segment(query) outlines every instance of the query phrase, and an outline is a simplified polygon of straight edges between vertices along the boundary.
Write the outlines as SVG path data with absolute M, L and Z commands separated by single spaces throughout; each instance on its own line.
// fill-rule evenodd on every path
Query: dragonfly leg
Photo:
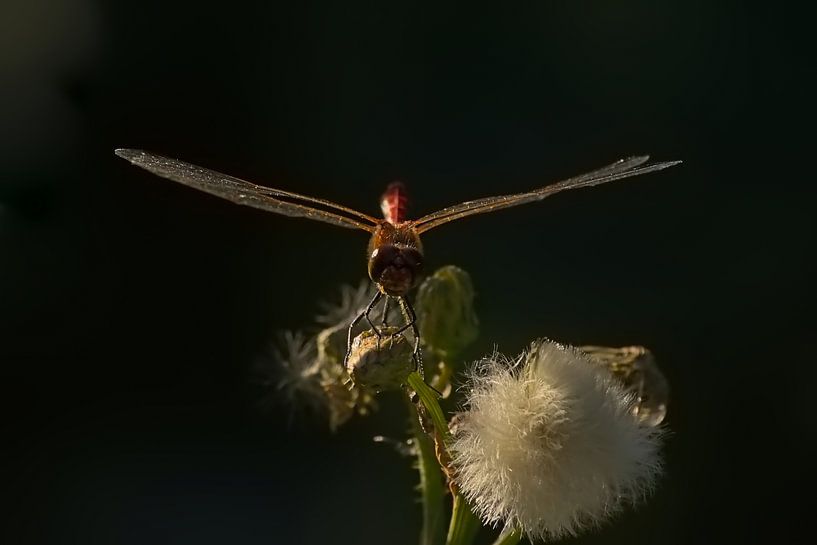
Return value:
M 382 327 L 388 327 L 388 313 L 389 309 L 390 297 L 386 297 L 383 308 L 381 324 Z
M 409 302 L 405 297 L 400 297 L 398 300 L 408 323 L 397 332 L 403 331 L 411 326 L 414 336 L 414 346 L 413 357 L 416 366 L 416 370 L 425 383 L 423 364 L 420 348 L 420 335 L 419 330 L 416 324 L 416 314 L 413 308 Z M 426 383 L 441 399 L 444 395 L 432 385 L 427 382 Z
M 380 298 L 382 294 L 378 291 L 372 301 L 369 305 L 364 313 L 367 322 L 371 329 L 377 337 L 377 351 L 379 352 L 381 347 L 380 345 L 382 338 L 382 333 L 378 328 L 373 322 L 370 315 Z M 385 300 L 388 302 L 388 295 Z
M 412 356 L 415 362 L 416 369 L 422 378 L 424 376 L 422 363 L 422 359 L 420 351 L 420 336 L 418 328 L 416 324 L 416 315 L 414 310 L 406 298 L 401 296 L 397 298 L 407 323 L 392 335 L 400 334 L 407 329 L 411 328 L 414 335 L 414 348 Z
M 381 333 L 374 327 L 368 315 L 378 302 L 382 295 L 380 291 L 377 291 L 366 309 L 357 316 L 355 318 L 350 324 L 347 333 L 347 348 L 343 363 L 345 369 L 347 366 L 348 360 L 351 354 L 352 340 L 352 335 L 354 327 L 365 317 L 377 336 L 378 336 L 378 346 L 379 344 Z

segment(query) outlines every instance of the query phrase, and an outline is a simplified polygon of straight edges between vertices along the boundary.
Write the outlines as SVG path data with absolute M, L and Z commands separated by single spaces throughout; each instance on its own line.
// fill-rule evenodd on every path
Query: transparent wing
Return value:
M 666 414 L 670 391 L 669 383 L 659 368 L 652 353 L 643 346 L 631 346 L 618 348 L 595 346 L 582 346 L 578 348 L 589 355 L 591 359 L 604 367 L 630 392 L 635 396 L 635 402 L 632 407 L 632 413 L 643 425 L 656 426 L 662 422 Z
M 472 215 L 494 211 L 526 203 L 541 200 L 556 193 L 566 190 L 592 186 L 661 170 L 680 163 L 682 161 L 675 161 L 646 164 L 650 156 L 639 156 L 623 159 L 597 170 L 552 184 L 529 192 L 508 195 L 483 198 L 454 205 L 425 216 L 415 221 L 418 233 L 422 233 L 440 225 L 454 220 Z
M 135 149 L 116 149 L 115 153 L 133 164 L 160 176 L 200 190 L 236 203 L 292 217 L 305 217 L 343 227 L 361 229 L 372 233 L 379 220 L 358 211 L 321 199 L 258 185 L 224 174 L 178 160 Z M 342 212 L 346 215 L 325 210 L 289 201 L 298 201 L 311 203 Z M 359 219 L 350 218 L 349 215 Z

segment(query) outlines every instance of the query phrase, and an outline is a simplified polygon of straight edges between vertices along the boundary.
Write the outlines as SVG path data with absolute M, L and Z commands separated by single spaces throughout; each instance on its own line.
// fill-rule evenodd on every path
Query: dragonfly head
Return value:
M 368 269 L 370 277 L 386 295 L 397 296 L 405 295 L 418 278 L 422 268 L 423 257 L 420 251 L 416 248 L 399 244 L 381 245 L 374 249 L 370 255 Z

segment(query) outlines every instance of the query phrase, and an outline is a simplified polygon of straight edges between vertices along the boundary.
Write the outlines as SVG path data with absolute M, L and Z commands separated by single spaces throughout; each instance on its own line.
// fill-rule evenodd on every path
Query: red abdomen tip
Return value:
M 396 224 L 405 221 L 407 217 L 406 213 L 408 208 L 408 196 L 404 184 L 398 180 L 389 184 L 381 199 L 381 207 L 385 220 L 392 224 Z

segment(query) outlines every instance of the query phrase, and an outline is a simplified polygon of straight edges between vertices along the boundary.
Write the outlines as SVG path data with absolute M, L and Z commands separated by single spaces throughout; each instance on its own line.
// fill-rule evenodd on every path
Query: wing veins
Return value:
M 135 149 L 116 149 L 115 154 L 154 174 L 236 203 L 292 217 L 304 217 L 348 228 L 357 228 L 372 233 L 379 221 L 373 217 L 330 201 L 254 184 L 238 178 L 182 161 Z M 352 218 L 330 211 L 316 208 L 295 202 L 290 202 L 281 198 L 312 203 L 344 212 L 361 219 Z
M 448 222 L 472 215 L 499 210 L 543 199 L 554 194 L 567 190 L 588 187 L 656 171 L 664 169 L 682 162 L 676 161 L 649 164 L 641 167 L 650 157 L 640 156 L 620 160 L 605 167 L 528 192 L 483 198 L 454 205 L 425 216 L 415 222 L 419 234 Z

